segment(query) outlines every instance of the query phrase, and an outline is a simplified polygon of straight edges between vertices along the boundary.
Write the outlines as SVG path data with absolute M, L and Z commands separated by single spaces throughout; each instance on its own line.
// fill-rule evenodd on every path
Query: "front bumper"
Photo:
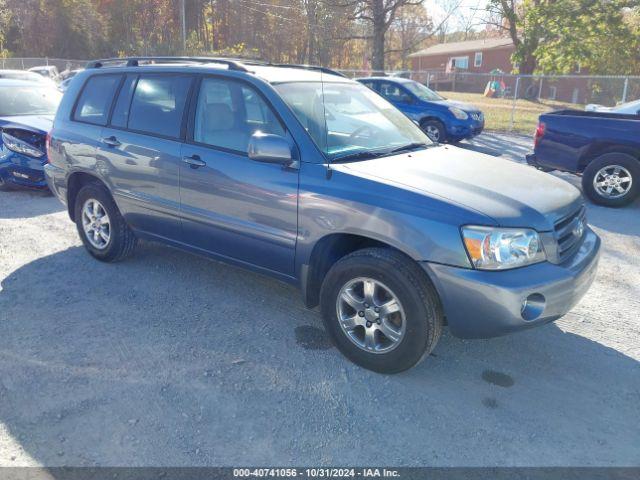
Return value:
M 556 320 L 572 309 L 585 294 L 595 278 L 600 250 L 600 239 L 591 229 L 587 229 L 582 245 L 575 255 L 562 264 L 554 264 L 547 262 L 511 270 L 499 271 L 485 271 L 455 267 L 425 262 L 421 264 L 433 281 L 440 296 L 451 334 L 463 338 L 489 338 L 532 327 Z M 528 298 L 536 300 L 528 305 L 536 304 L 538 308 L 532 312 L 530 308 L 523 309 L 523 303 Z
M 47 184 L 44 175 L 43 166 L 45 162 L 45 158 L 35 158 L 13 152 L 3 149 L 0 159 L 0 177 L 2 181 L 8 184 L 23 187 L 39 189 L 47 189 Z
M 470 121 L 472 122 L 460 123 L 457 122 L 447 125 L 447 137 L 452 141 L 459 141 L 465 139 L 470 139 L 482 133 L 484 126 L 484 121 Z

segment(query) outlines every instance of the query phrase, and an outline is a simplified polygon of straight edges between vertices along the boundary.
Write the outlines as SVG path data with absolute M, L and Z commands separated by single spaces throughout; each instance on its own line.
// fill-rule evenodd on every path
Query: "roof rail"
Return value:
M 216 57 L 190 57 L 168 56 L 154 56 L 152 57 L 134 57 L 112 58 L 94 60 L 89 62 L 86 66 L 87 69 L 98 68 L 104 67 L 108 64 L 120 64 L 124 63 L 126 67 L 133 67 L 138 66 L 142 63 L 146 62 L 175 63 L 192 63 L 197 64 L 216 63 L 226 65 L 229 70 L 244 71 L 248 71 L 238 60 Z
M 326 67 L 302 64 L 289 64 L 283 63 L 275 64 L 269 63 L 268 66 L 282 67 L 302 69 L 319 71 L 325 73 L 339 76 L 347 78 L 345 75 L 335 70 Z

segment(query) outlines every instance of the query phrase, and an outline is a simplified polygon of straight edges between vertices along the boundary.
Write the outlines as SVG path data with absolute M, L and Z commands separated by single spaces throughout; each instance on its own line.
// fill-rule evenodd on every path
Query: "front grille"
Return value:
M 472 119 L 477 121 L 481 121 L 483 120 L 483 116 L 482 112 L 472 112 L 471 115 Z
M 558 259 L 561 261 L 569 257 L 579 249 L 586 230 L 586 211 L 583 205 L 579 210 L 557 222 L 554 227 L 558 248 Z

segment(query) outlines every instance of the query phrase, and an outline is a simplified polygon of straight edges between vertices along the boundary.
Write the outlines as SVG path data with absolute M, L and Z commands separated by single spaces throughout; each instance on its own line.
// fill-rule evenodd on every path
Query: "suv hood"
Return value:
M 534 228 L 539 231 L 552 231 L 556 222 L 579 209 L 583 202 L 580 191 L 565 181 L 527 166 L 502 159 L 452 146 L 435 146 L 427 149 L 364 161 L 332 165 L 332 169 L 413 191 L 468 208 L 492 218 L 497 226 Z

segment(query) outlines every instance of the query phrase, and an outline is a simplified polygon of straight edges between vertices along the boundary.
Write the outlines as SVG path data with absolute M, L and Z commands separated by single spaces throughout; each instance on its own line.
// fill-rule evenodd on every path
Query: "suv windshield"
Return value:
M 6 87 L 0 87 L 0 116 L 34 115 L 37 114 L 55 114 L 58 105 L 62 97 L 61 93 L 55 89 L 51 88 L 44 88 L 41 86 L 8 86 Z
M 415 95 L 421 100 L 426 101 L 441 101 L 446 99 L 427 87 L 417 82 L 407 82 L 402 84 L 405 88 Z
M 432 143 L 416 124 L 380 96 L 361 84 L 353 83 L 293 82 L 273 85 L 308 132 L 320 149 L 332 160 L 358 153 L 364 154 L 353 158 L 364 158 L 367 151 L 373 155 L 391 153 L 400 147 L 428 144 Z

